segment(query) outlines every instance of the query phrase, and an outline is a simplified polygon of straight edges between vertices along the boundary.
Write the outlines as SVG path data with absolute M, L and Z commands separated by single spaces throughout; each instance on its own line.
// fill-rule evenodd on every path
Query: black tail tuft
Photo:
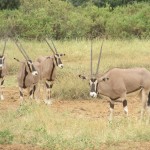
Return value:
M 150 107 L 150 94 L 149 92 L 148 99 L 147 105 Z

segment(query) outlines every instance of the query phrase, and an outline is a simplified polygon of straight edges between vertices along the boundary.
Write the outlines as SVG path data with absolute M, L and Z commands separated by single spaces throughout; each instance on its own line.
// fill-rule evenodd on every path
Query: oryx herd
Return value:
M 104 39 L 103 41 L 100 50 L 96 72 L 93 73 L 92 41 L 91 44 L 91 73 L 87 76 L 79 75 L 80 79 L 85 79 L 89 81 L 90 89 L 90 96 L 95 98 L 99 94 L 103 95 L 109 98 L 110 104 L 110 114 L 109 119 L 111 120 L 113 115 L 114 107 L 114 102 L 122 102 L 125 114 L 128 115 L 127 98 L 127 94 L 132 93 L 139 90 L 141 94 L 142 105 L 141 114 L 141 120 L 143 117 L 143 115 L 147 107 L 150 117 L 150 73 L 147 69 L 143 68 L 132 68 L 126 69 L 114 68 L 109 70 L 103 74 L 98 73 L 99 69 L 102 50 Z M 13 58 L 20 63 L 20 68 L 18 72 L 17 78 L 19 89 L 21 103 L 23 102 L 24 96 L 23 89 L 28 89 L 29 97 L 32 99 L 38 99 L 40 83 L 43 82 L 45 83 L 46 93 L 45 92 L 46 98 L 44 101 L 47 105 L 52 103 L 51 98 L 51 90 L 53 86 L 54 81 L 56 77 L 56 67 L 63 68 L 63 64 L 60 58 L 66 54 L 59 54 L 53 41 L 51 39 L 51 45 L 48 40 L 49 39 L 45 39 L 45 41 L 49 47 L 53 54 L 54 55 L 48 56 L 42 56 L 38 57 L 35 61 L 32 61 L 28 54 L 26 52 L 19 40 L 13 40 L 17 47 L 24 57 L 26 59 L 23 61 L 21 61 L 17 58 Z M 3 51 L 0 57 L 0 86 L 1 84 L 0 96 L 1 100 L 4 100 L 2 87 L 4 82 L 4 78 L 7 72 L 7 67 L 5 58 L 4 54 L 6 47 L 6 41 L 5 39 Z

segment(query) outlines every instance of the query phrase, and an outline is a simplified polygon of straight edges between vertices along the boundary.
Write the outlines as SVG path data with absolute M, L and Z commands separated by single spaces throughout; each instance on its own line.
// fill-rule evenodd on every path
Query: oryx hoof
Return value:
M 52 101 L 50 100 L 44 100 L 45 104 L 50 105 L 52 104 Z
M 4 100 L 4 96 L 2 94 L 0 98 L 2 100 Z

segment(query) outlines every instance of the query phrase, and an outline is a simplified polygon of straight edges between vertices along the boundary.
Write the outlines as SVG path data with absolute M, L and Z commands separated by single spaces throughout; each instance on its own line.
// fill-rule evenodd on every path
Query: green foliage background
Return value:
M 28 39 L 41 39 L 48 35 L 56 39 L 65 39 L 86 38 L 90 38 L 92 37 L 97 38 L 101 38 L 104 34 L 107 38 L 112 39 L 140 38 L 149 39 L 150 37 L 150 5 L 149 1 L 145 2 L 135 2 L 126 6 L 118 6 L 111 12 L 107 3 L 106 7 L 97 7 L 94 3 L 90 1 L 86 1 L 85 5 L 82 5 L 77 7 L 72 4 L 74 3 L 64 0 L 20 0 L 18 9 L 0 9 L 0 38 L 4 38 L 6 36 L 12 37 L 17 36 L 21 38 Z

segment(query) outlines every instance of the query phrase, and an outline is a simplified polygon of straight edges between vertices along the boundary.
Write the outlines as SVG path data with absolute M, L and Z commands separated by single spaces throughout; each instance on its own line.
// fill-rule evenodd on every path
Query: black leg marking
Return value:
M 53 84 L 51 84 L 50 87 L 51 89 L 53 86 Z
M 32 89 L 29 94 L 30 94 L 30 97 L 32 95 L 33 91 Z
M 20 96 L 23 97 L 23 94 L 20 90 Z
M 114 104 L 110 102 L 110 108 L 113 109 L 114 109 Z
M 150 94 L 149 92 L 148 99 L 147 105 L 150 107 Z
M 127 105 L 127 100 L 124 100 L 123 103 L 123 107 L 126 107 Z
M 50 88 L 49 84 L 46 82 L 45 85 L 46 83 L 46 88 Z
M 2 80 L 1 85 L 5 84 L 4 83 L 4 80 Z

